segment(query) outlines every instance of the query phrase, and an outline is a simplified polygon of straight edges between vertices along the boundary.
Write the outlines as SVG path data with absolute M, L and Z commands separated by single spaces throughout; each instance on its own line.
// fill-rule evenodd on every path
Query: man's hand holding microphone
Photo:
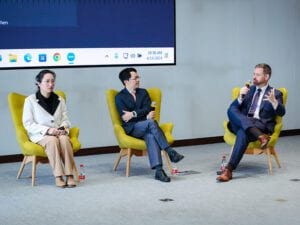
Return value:
M 249 81 L 245 83 L 245 87 L 244 85 L 240 90 L 239 99 L 240 102 L 242 102 L 249 91 L 250 89 L 251 81 Z

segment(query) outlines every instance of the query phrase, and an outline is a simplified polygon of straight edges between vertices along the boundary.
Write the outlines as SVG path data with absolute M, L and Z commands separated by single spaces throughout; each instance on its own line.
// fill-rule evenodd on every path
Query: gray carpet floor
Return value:
M 276 224 L 300 225 L 300 181 L 299 167 L 300 163 L 300 136 L 280 138 L 277 148 L 283 168 L 277 168 L 274 161 L 274 174 L 269 176 L 266 155 L 245 155 L 231 182 L 225 183 L 216 182 L 216 172 L 220 166 L 222 154 L 229 153 L 229 146 L 225 144 L 215 144 L 176 148 L 177 151 L 185 155 L 185 159 L 176 165 L 179 171 L 190 171 L 176 176 L 171 176 L 171 183 L 163 183 L 153 179 L 154 173 L 149 169 L 147 157 L 133 157 L 130 178 L 125 177 L 125 159 L 122 160 L 117 171 L 113 173 L 112 168 L 117 154 L 112 154 L 76 157 L 77 165 L 85 164 L 87 177 L 85 182 L 72 189 L 60 189 L 56 187 L 48 164 L 38 165 L 36 186 L 32 189 L 30 175 L 31 165 L 27 165 L 20 180 L 16 180 L 16 175 L 21 163 L 0 164 L 0 191 L 0 225 L 99 225 L 130 225 L 164 224 L 177 225 L 189 224 L 206 225 L 224 224 L 233 225 L 278 225 Z

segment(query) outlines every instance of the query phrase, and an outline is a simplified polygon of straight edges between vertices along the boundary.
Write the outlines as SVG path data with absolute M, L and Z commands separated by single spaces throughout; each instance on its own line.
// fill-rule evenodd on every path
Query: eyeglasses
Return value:
M 253 76 L 262 76 L 266 74 L 260 73 L 253 73 Z
M 136 81 L 141 79 L 141 76 L 137 76 L 134 78 L 130 78 L 130 80 L 132 80 Z
M 51 83 L 55 84 L 55 80 L 43 80 L 39 83 L 45 83 L 47 84 Z

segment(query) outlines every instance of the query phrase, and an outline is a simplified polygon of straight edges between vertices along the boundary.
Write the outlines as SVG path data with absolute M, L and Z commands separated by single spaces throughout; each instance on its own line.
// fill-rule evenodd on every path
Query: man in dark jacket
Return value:
M 144 139 L 146 143 L 151 168 L 156 170 L 155 179 L 165 182 L 170 182 L 170 177 L 168 177 L 162 168 L 161 150 L 165 150 L 168 154 L 172 162 L 177 163 L 185 157 L 178 153 L 168 145 L 167 141 L 162 131 L 155 120 L 154 121 L 155 112 L 151 106 L 151 100 L 148 93 L 145 89 L 139 88 L 140 78 L 135 68 L 126 68 L 120 72 L 119 77 L 125 88 L 118 93 L 115 98 L 116 106 L 122 120 L 122 125 L 126 133 L 127 134 L 134 137 Z

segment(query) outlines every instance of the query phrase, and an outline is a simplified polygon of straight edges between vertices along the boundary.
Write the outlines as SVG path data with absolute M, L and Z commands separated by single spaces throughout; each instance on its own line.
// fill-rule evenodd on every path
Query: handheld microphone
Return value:
M 153 101 L 151 103 L 151 110 L 154 111 L 155 111 L 156 103 L 157 102 Z
M 251 84 L 251 80 L 247 81 L 249 82 L 245 82 L 245 86 L 249 89 L 252 83 Z M 242 94 L 241 97 L 243 100 L 245 98 L 245 94 Z
M 250 79 L 249 81 L 245 83 L 245 85 L 247 88 L 251 88 L 250 87 L 252 83 Z

